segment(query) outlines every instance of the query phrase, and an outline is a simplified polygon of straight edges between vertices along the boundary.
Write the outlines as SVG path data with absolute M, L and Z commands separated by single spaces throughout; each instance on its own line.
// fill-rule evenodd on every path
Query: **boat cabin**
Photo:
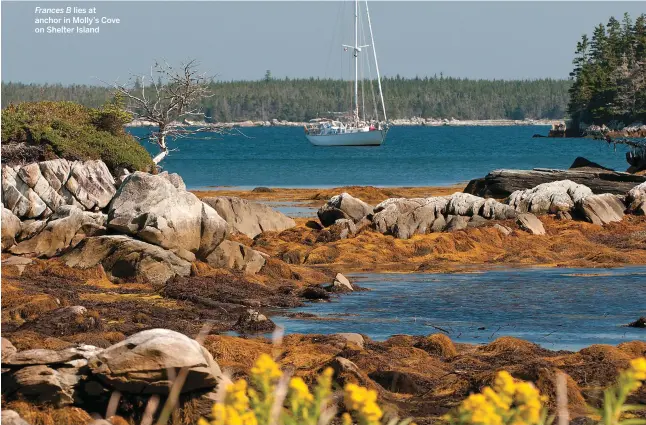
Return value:
M 380 129 L 380 123 L 370 123 L 360 122 L 356 124 L 346 124 L 340 121 L 330 120 L 323 121 L 311 120 L 309 125 L 305 125 L 305 133 L 311 135 L 333 135 L 362 132 L 375 131 Z

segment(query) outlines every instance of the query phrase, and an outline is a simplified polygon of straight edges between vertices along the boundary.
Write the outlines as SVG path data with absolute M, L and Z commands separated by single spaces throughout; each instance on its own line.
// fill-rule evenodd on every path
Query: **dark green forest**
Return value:
M 598 124 L 609 124 L 613 121 L 622 122 L 627 125 L 636 122 L 646 122 L 646 15 L 642 14 L 633 22 L 629 15 L 625 14 L 621 22 L 612 16 L 606 25 L 601 23 L 594 30 L 591 37 L 583 34 L 581 41 L 577 43 L 574 62 L 574 69 L 570 75 L 574 81 L 570 91 L 570 100 L 567 109 L 575 123 Z
M 561 119 L 565 117 L 571 81 L 550 79 L 528 80 L 470 80 L 439 76 L 409 79 L 397 77 L 383 78 L 383 87 L 389 119 L 406 118 L 418 116 L 426 118 L 487 119 L 513 119 L 536 118 Z M 350 110 L 351 82 L 331 79 L 278 79 L 268 78 L 258 81 L 211 82 L 211 90 L 214 96 L 202 100 L 204 112 L 215 121 L 226 122 L 246 120 L 269 120 L 274 118 L 293 121 L 304 121 L 331 113 Z M 2 82 L 2 108 L 12 103 L 45 100 L 74 101 L 88 107 L 98 107 L 111 99 L 110 89 L 101 87 L 81 85 L 42 85 Z M 366 96 L 365 105 L 371 111 L 373 103 L 371 92 L 367 81 L 365 87 Z

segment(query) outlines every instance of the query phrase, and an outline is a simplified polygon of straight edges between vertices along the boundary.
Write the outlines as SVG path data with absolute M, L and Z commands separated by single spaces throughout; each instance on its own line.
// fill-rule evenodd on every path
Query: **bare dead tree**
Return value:
M 190 60 L 176 68 L 164 61 L 158 61 L 151 67 L 149 75 L 133 76 L 125 85 L 117 82 L 111 84 L 116 94 L 121 96 L 126 102 L 126 108 L 135 118 L 152 123 L 157 129 L 150 132 L 144 139 L 157 145 L 160 151 L 153 159 L 154 163 L 159 164 L 173 149 L 168 148 L 167 141 L 179 138 L 195 137 L 197 133 L 221 134 L 227 130 L 211 126 L 189 126 L 186 121 L 190 118 L 199 120 L 203 122 L 207 118 L 200 105 L 201 99 L 213 96 L 209 89 L 210 78 L 197 70 L 198 63 L 194 60 Z

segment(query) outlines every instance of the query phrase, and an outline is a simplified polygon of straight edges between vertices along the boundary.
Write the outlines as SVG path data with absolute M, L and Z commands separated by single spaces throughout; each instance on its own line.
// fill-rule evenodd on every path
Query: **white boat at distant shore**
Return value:
M 348 120 L 344 122 L 339 120 L 312 120 L 316 122 L 304 126 L 306 138 L 314 145 L 319 146 L 380 146 L 385 140 L 389 126 L 387 121 L 383 94 L 377 59 L 376 51 L 367 0 L 365 2 L 365 9 L 370 39 L 370 44 L 359 45 L 359 15 L 360 9 L 359 0 L 354 1 L 354 30 L 355 38 L 353 46 L 343 45 L 345 51 L 351 49 L 354 59 L 354 98 L 351 106 L 352 112 Z M 373 92 L 374 112 L 372 119 L 366 119 L 365 96 L 363 89 L 364 78 L 362 74 L 362 102 L 364 106 L 361 112 L 359 105 L 359 55 L 366 47 L 372 47 L 383 120 L 379 122 L 379 108 Z M 368 84 L 372 84 L 372 76 L 370 75 Z M 368 61 L 368 73 L 372 72 Z
M 318 146 L 378 146 L 382 144 L 385 138 L 387 132 L 387 128 L 378 128 L 379 123 L 367 125 L 361 123 L 357 126 L 347 125 L 339 121 L 326 121 L 314 125 L 306 126 L 306 136 L 311 143 Z

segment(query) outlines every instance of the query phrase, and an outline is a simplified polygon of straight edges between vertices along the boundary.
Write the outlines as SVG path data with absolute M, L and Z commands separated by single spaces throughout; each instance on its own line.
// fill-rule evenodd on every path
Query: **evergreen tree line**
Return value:
M 609 124 L 613 122 L 622 122 L 627 125 L 636 122 L 646 122 L 646 14 L 641 14 L 633 23 L 629 14 L 624 14 L 622 23 L 612 16 L 605 26 L 601 23 L 594 29 L 591 38 L 584 34 L 576 47 L 573 71 L 569 74 L 574 81 L 570 89 L 569 113 L 576 124 Z
M 571 81 L 565 80 L 546 79 L 528 80 L 470 80 L 440 76 L 408 79 L 397 76 L 384 78 L 382 82 L 386 105 L 386 110 L 389 119 L 418 117 L 432 118 L 481 119 L 515 119 L 534 118 L 561 119 L 565 117 Z M 210 88 L 214 95 L 202 100 L 203 111 L 214 121 L 227 122 L 246 120 L 269 120 L 274 118 L 292 121 L 304 121 L 314 118 L 328 116 L 330 112 L 349 112 L 353 94 L 351 81 L 325 79 L 274 79 L 269 72 L 262 81 L 249 81 L 212 82 Z M 36 84 L 8 83 L 2 82 L 2 107 L 15 103 L 44 100 L 73 101 L 88 107 L 97 107 L 112 99 L 110 88 L 84 85 Z M 376 82 L 363 82 L 365 99 L 360 95 L 360 105 L 365 105 L 368 117 L 374 116 L 374 96 L 378 99 Z

